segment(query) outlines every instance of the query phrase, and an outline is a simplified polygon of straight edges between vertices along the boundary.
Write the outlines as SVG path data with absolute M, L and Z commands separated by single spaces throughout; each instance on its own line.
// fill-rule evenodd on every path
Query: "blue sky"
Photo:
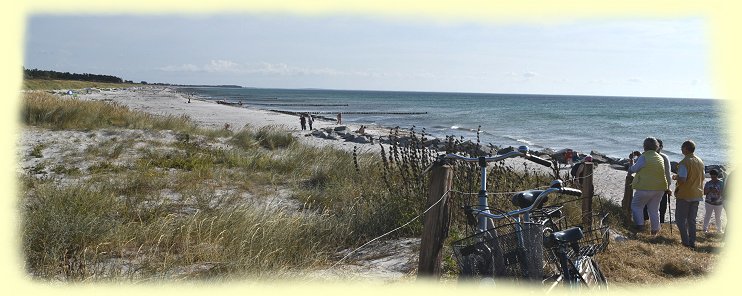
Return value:
M 28 18 L 24 67 L 83 73 L 112 74 L 128 80 L 185 84 L 234 84 L 251 87 L 306 88 L 509 93 L 612 95 L 652 97 L 713 97 L 707 29 L 703 19 L 596 19 L 543 23 L 440 21 L 429 19 L 410 19 L 352 15 L 301 16 L 290 14 L 221 14 L 206 16 L 162 15 L 35 15 Z

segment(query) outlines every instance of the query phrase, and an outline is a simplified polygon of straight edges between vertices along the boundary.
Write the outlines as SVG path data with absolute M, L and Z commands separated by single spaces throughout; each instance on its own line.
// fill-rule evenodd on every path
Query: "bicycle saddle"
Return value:
M 526 208 L 530 206 L 534 203 L 536 199 L 544 190 L 526 190 L 528 191 L 523 191 L 513 195 L 511 201 L 514 206 L 521 208 Z M 543 203 L 547 202 L 548 196 L 541 201 L 541 204 L 535 206 L 534 208 L 540 208 Z
M 575 242 L 583 238 L 583 233 L 580 227 L 573 227 L 565 230 L 552 233 L 552 237 L 559 242 L 566 243 Z

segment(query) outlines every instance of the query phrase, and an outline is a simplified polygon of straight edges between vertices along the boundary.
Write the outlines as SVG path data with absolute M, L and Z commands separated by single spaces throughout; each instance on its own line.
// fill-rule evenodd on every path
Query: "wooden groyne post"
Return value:
M 625 181 L 625 190 L 621 205 L 622 205 L 622 212 L 624 215 L 624 221 L 625 225 L 632 225 L 632 221 L 631 204 L 633 196 L 633 191 L 632 184 L 634 177 L 629 171 L 627 174 Z
M 593 218 L 592 203 L 594 194 L 593 177 L 594 166 L 593 162 L 583 162 L 583 176 L 585 176 L 580 183 L 582 192 L 582 221 L 584 229 L 592 229 L 593 224 Z
M 428 196 L 425 209 L 435 204 L 425 215 L 419 255 L 418 274 L 418 278 L 433 278 L 438 279 L 441 274 L 441 266 L 443 242 L 447 238 L 450 224 L 450 214 L 449 195 L 453 180 L 453 168 L 449 165 L 438 162 L 431 167 L 431 175 Z

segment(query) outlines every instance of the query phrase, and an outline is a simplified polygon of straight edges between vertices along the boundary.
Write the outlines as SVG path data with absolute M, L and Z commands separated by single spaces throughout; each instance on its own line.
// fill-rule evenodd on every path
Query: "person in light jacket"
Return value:
M 635 224 L 633 229 L 638 232 L 644 230 L 643 208 L 647 206 L 651 228 L 651 235 L 657 235 L 660 229 L 659 212 L 659 206 L 663 195 L 669 186 L 665 177 L 665 171 L 663 158 L 657 153 L 658 143 L 654 137 L 649 137 L 644 140 L 643 145 L 644 151 L 634 163 L 633 158 L 630 163 L 629 173 L 636 173 L 632 183 L 632 187 L 635 191 L 631 204 L 632 216 Z

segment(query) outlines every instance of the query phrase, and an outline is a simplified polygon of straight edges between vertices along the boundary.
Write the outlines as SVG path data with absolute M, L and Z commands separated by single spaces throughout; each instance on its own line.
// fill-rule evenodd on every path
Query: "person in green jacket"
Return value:
M 696 147 L 694 141 L 688 140 L 681 145 L 681 151 L 685 157 L 678 163 L 678 174 L 673 176 L 676 181 L 675 198 L 676 196 L 676 224 L 680 231 L 681 241 L 684 246 L 691 248 L 695 248 L 696 234 L 696 220 L 699 202 L 703 200 L 703 195 L 705 176 L 704 162 L 694 154 Z
M 644 140 L 643 145 L 644 151 L 635 162 L 631 159 L 629 173 L 636 173 L 632 183 L 632 187 L 635 191 L 631 203 L 632 216 L 635 224 L 635 231 L 644 231 L 643 209 L 646 205 L 648 211 L 652 235 L 657 235 L 660 229 L 659 212 L 660 202 L 669 185 L 665 177 L 665 171 L 664 160 L 657 151 L 659 143 L 654 137 L 649 137 Z

